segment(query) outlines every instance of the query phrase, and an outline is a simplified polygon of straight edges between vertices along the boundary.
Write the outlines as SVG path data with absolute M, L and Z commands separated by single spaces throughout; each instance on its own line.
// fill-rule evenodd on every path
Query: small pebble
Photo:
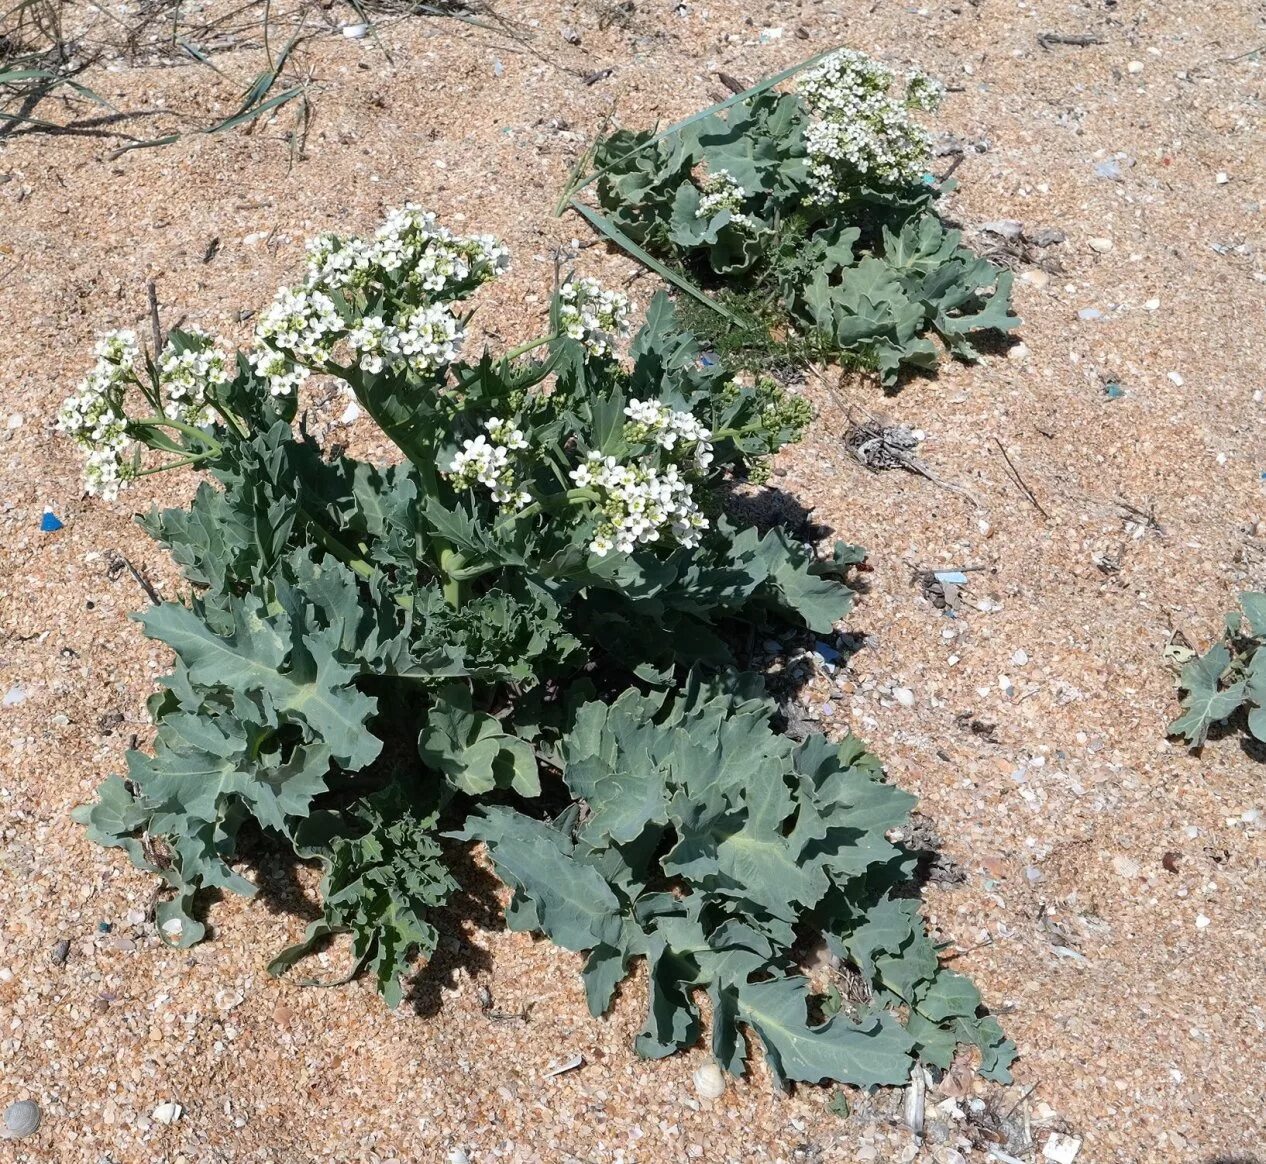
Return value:
M 1224 171 L 1220 171 L 1215 175 L 1215 180 L 1218 185 L 1224 185 L 1230 182 L 1230 176 Z
M 1033 269 L 1027 270 L 1021 275 L 1021 279 L 1039 289 L 1044 289 L 1050 283 L 1050 277 L 1048 273 L 1034 267 Z
M 1043 1146 L 1043 1158 L 1053 1164 L 1073 1164 L 1080 1150 L 1082 1141 L 1078 1137 L 1052 1132 Z
M 362 39 L 368 34 L 370 25 L 363 23 L 344 25 L 342 31 L 343 36 L 349 39 Z
M 1094 251 L 1098 253 L 1107 253 L 1111 251 L 1114 245 L 1111 239 L 1103 237 L 1096 237 L 1088 240 L 1088 246 Z
M 1144 303 L 1145 310 L 1152 311 L 1156 311 L 1160 305 L 1160 298 L 1151 298 Z
M 1176 371 L 1172 371 L 1167 374 L 1169 380 L 1177 386 L 1181 388 L 1184 384 L 1184 379 L 1181 374 Z
M 1008 350 L 1007 355 L 1009 359 L 1017 361 L 1026 359 L 1030 353 L 1030 349 L 1023 342 L 1012 345 Z
M 64 964 L 67 960 L 70 948 L 70 944 L 69 940 L 61 939 L 53 946 L 51 954 L 51 961 L 53 965 L 59 966 Z
M 705 1100 L 714 1100 L 720 1098 L 726 1090 L 726 1081 L 720 1068 L 715 1062 L 709 1061 L 698 1068 L 693 1074 L 693 1081 L 696 1092 Z
M 1096 308 L 1090 307 L 1078 310 L 1078 318 L 1085 321 L 1099 320 L 1102 316 L 1102 311 Z
M 41 1121 L 41 1110 L 37 1104 L 29 1100 L 23 1100 L 10 1104 L 5 1110 L 3 1120 L 3 1139 L 19 1139 L 32 1135 L 39 1128 Z
M 178 1121 L 183 1115 L 183 1107 L 179 1104 L 172 1101 L 166 1101 L 156 1106 L 152 1113 L 152 1118 L 157 1122 L 164 1125 L 171 1125 Z
M 1195 923 L 1197 929 L 1203 929 L 1207 927 L 1211 924 L 1211 919 L 1200 912 L 1197 916 Z
M 906 708 L 912 708 L 915 703 L 915 697 L 913 691 L 908 688 L 902 687 L 893 690 L 893 696 L 897 703 Z
M 1022 666 L 1028 663 L 1029 657 L 1025 651 L 1021 649 L 1014 652 L 1012 659 L 1013 665 Z
M 1141 74 L 1144 70 L 1144 64 L 1140 61 L 1136 60 L 1128 63 L 1127 69 L 1130 74 Z

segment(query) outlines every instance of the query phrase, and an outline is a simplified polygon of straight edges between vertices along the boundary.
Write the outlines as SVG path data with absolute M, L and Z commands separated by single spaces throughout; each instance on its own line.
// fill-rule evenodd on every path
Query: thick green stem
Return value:
M 222 450 L 221 444 L 203 430 L 189 423 L 156 416 L 131 421 L 131 425 L 142 428 L 170 428 L 209 447 L 207 456 L 217 456 Z
M 460 609 L 466 600 L 468 587 L 466 581 L 461 575 L 461 567 L 465 564 L 462 556 L 450 548 L 446 547 L 439 554 L 439 566 L 442 578 L 442 593 L 447 604 L 456 610 Z

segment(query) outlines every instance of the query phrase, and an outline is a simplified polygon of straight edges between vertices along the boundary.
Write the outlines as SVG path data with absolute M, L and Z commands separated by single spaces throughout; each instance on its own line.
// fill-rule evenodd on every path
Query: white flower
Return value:
M 96 344 L 97 363 L 75 393 L 66 398 L 57 414 L 56 427 L 86 453 L 84 479 L 86 491 L 111 501 L 135 475 L 134 442 L 128 434 L 123 397 L 128 385 L 135 380 L 134 364 L 140 353 L 135 333 L 126 330 L 108 333 Z
M 759 224 L 755 218 L 742 212 L 741 207 L 749 193 L 732 176 L 727 169 L 722 168 L 712 172 L 702 179 L 700 185 L 702 192 L 696 212 L 696 219 L 710 220 L 725 210 L 729 212 L 729 221 L 739 227 L 750 227 Z
M 206 398 L 231 380 L 225 355 L 215 347 L 215 338 L 196 329 L 186 332 L 187 346 L 179 352 L 169 343 L 157 360 L 160 387 L 166 396 L 169 415 L 176 419 L 199 427 L 207 422 Z
M 446 472 L 457 484 L 468 487 L 478 484 L 488 489 L 497 504 L 521 508 L 532 501 L 531 495 L 517 487 L 515 467 L 511 462 L 511 452 L 527 449 L 528 443 L 522 431 L 511 422 L 494 416 L 483 423 L 488 434 L 465 440 Z
M 625 429 L 625 436 L 632 441 L 652 441 L 667 451 L 674 451 L 681 455 L 688 452 L 692 454 L 695 467 L 701 470 L 708 467 L 713 459 L 712 433 L 689 412 L 675 411 L 661 401 L 635 399 L 623 410 L 630 422 Z
M 572 479 L 600 491 L 599 509 L 602 516 L 589 548 L 598 557 L 604 556 L 613 548 L 623 553 L 631 553 L 637 545 L 657 542 L 665 532 L 670 532 L 680 545 L 687 547 L 698 545 L 703 531 L 710 524 L 695 503 L 690 483 L 682 479 L 676 465 L 669 465 L 663 472 L 651 467 L 621 465 L 614 458 L 591 452 L 586 462 L 570 473 Z
M 560 309 L 559 316 L 563 332 L 571 338 L 582 342 L 591 356 L 603 357 L 611 351 L 618 339 L 628 332 L 629 298 L 622 293 L 603 289 L 597 281 L 589 277 L 566 282 L 559 290 Z
M 302 287 L 279 289 L 272 304 L 263 312 L 256 330 L 256 340 L 285 353 L 297 362 L 322 364 L 326 361 L 335 343 L 345 329 L 343 320 L 330 296 L 320 290 Z
M 879 186 L 899 186 L 918 181 L 930 158 L 929 134 L 910 117 L 909 108 L 932 109 L 939 100 L 939 85 L 920 75 L 910 75 L 904 102 L 890 95 L 894 74 L 880 63 L 856 51 L 841 48 L 803 75 L 798 88 L 814 119 L 805 128 L 805 140 L 816 199 L 823 203 L 847 198 L 862 182 Z
M 246 358 L 249 364 L 260 377 L 267 381 L 271 395 L 277 397 L 296 393 L 310 375 L 309 369 L 296 364 L 285 355 L 264 347 L 260 347 L 246 354 Z

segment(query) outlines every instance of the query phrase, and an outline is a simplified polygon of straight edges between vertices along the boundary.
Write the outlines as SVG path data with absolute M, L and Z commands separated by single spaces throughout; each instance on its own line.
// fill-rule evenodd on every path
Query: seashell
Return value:
M 20 1139 L 31 1135 L 39 1128 L 41 1121 L 41 1110 L 35 1102 L 28 1100 L 22 1100 L 10 1104 L 3 1114 L 3 1139 Z
M 183 1107 L 178 1103 L 171 1101 L 166 1101 L 156 1106 L 152 1113 L 152 1117 L 155 1121 L 164 1125 L 171 1125 L 178 1121 L 183 1114 Z
M 698 1067 L 692 1076 L 695 1088 L 700 1097 L 706 1100 L 715 1100 L 722 1096 L 726 1089 L 726 1080 L 719 1066 L 712 1060 Z

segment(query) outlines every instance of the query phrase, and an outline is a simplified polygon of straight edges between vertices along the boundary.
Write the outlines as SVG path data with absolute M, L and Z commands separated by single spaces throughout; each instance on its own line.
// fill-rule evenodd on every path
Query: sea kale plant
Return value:
M 120 332 L 101 343 L 96 369 L 61 411 L 60 427 L 88 453 L 87 488 L 108 498 L 146 474 L 182 465 L 206 474 L 187 508 L 152 512 L 141 522 L 182 567 L 191 592 L 138 615 L 146 634 L 172 648 L 176 663 L 149 704 L 157 735 L 78 815 L 96 841 L 121 848 L 170 887 L 157 916 L 164 940 L 183 948 L 203 938 L 199 890 L 256 891 L 237 859 L 249 831 L 322 865 L 322 916 L 271 964 L 281 973 L 331 935 L 349 934 L 356 969 L 371 973 L 389 1004 L 401 1000 L 414 958 L 436 948 L 435 914 L 459 889 L 452 856 L 477 841 L 513 893 L 508 922 L 582 953 L 589 1005 L 599 1015 L 636 959 L 647 961 L 651 1005 L 637 1048 L 657 1057 L 698 1040 L 700 995 L 712 997 L 711 1044 L 724 1067 L 741 1072 L 748 1027 L 780 1079 L 901 1083 L 917 1058 L 944 1068 L 960 1043 L 979 1046 L 985 1073 L 1004 1079 L 1013 1051 L 968 980 L 940 966 L 911 885 L 915 856 L 897 843 L 912 804 L 854 739 L 795 742 L 777 730 L 778 706 L 743 668 L 744 646 L 767 622 L 827 633 L 851 605 L 844 576 L 859 554 L 843 544 L 821 557 L 783 531 L 739 527 L 725 513 L 729 485 L 802 433 L 806 409 L 768 382 L 748 383 L 705 361 L 661 294 L 625 355 L 628 299 L 581 278 L 556 288 L 548 334 L 496 358 L 463 359 L 467 297 L 506 266 L 506 252 L 490 238 L 458 238 L 410 205 L 366 239 L 322 237 L 310 245 L 305 276 L 262 313 L 252 350 L 232 355 L 206 334 L 174 331 L 157 354 Z M 393 464 L 372 464 L 322 446 L 297 416 L 297 395 L 310 375 L 340 383 L 399 449 Z M 829 985 L 804 973 L 805 950 L 822 942 L 858 974 L 849 1005 L 821 1021 Z
M 832 356 L 875 369 L 886 386 L 908 369 L 935 369 L 942 349 L 964 359 L 975 359 L 981 333 L 1012 330 L 1020 321 L 1010 312 L 1011 275 L 963 246 L 959 232 L 945 227 L 932 208 L 942 190 L 930 173 L 930 138 L 915 114 L 936 109 L 943 88 L 920 73 L 900 76 L 861 53 L 841 48 L 802 73 L 795 93 L 776 92 L 769 82 L 660 134 L 623 129 L 600 140 L 592 156 L 593 173 L 574 190 L 594 180 L 601 215 L 575 197 L 570 203 L 611 238 L 716 310 L 690 309 L 691 326 L 733 363 L 750 366 Z
M 1182 652 L 1186 660 L 1181 673 L 1180 686 L 1186 693 L 1183 700 L 1184 714 L 1169 725 L 1169 734 L 1183 736 L 1194 749 L 1203 745 L 1211 728 L 1245 711 L 1244 724 L 1254 740 L 1266 744 L 1266 648 L 1266 593 L 1246 592 L 1239 596 L 1243 612 L 1236 611 L 1226 615 L 1223 639 L 1202 655 Z

